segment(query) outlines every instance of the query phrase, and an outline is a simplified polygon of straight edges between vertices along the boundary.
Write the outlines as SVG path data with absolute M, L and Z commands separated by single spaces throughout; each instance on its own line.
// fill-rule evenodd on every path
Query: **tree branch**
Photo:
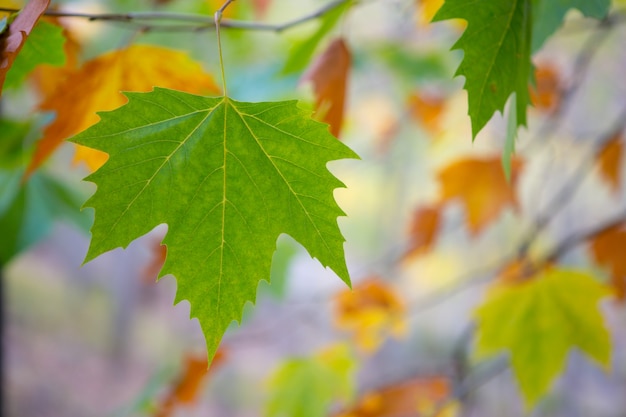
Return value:
M 141 26 L 146 30 L 164 30 L 168 31 L 177 30 L 199 30 L 214 29 L 214 17 L 199 14 L 167 12 L 139 12 L 117 13 L 88 13 L 65 11 L 54 11 L 50 10 L 43 15 L 53 17 L 80 18 L 95 21 L 132 23 Z M 316 10 L 293 20 L 278 24 L 273 24 L 222 18 L 220 26 L 223 28 L 257 31 L 267 31 L 279 33 L 309 21 L 314 20 L 339 7 L 353 1 L 357 4 L 358 0 L 336 0 Z M 11 8 L 0 8 L 0 12 L 19 12 L 19 9 Z M 163 22 L 175 22 L 176 25 L 169 24 Z

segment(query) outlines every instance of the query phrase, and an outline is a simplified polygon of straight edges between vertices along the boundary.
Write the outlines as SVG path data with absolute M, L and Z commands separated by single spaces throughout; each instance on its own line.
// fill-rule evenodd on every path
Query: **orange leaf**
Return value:
M 611 282 L 616 292 L 616 295 L 619 300 L 626 300 L 626 256 L 624 256 L 624 249 L 626 246 L 626 230 L 622 224 L 608 229 L 600 233 L 590 240 L 590 247 L 591 253 L 597 263 L 609 270 L 611 275 Z
M 435 134 L 441 131 L 441 116 L 445 107 L 445 98 L 439 95 L 420 93 L 414 93 L 409 98 L 409 102 L 408 104 L 410 113 L 414 119 L 420 122 L 420 123 L 430 134 Z
M 436 205 L 432 206 L 421 207 L 414 212 L 413 221 L 410 232 L 411 236 L 411 242 L 410 247 L 405 256 L 408 257 L 418 256 L 430 250 L 436 238 L 440 223 L 440 207 Z
M 514 158 L 511 163 L 512 172 L 510 185 L 506 180 L 499 157 L 483 158 L 470 158 L 457 161 L 439 172 L 438 176 L 442 187 L 441 203 L 460 199 L 466 210 L 468 227 L 471 234 L 475 235 L 491 222 L 495 220 L 502 210 L 508 206 L 517 207 L 514 186 L 522 166 L 521 160 Z
M 180 405 L 190 405 L 195 402 L 204 380 L 209 374 L 223 363 L 227 356 L 223 349 L 219 349 L 214 358 L 209 369 L 206 356 L 199 357 L 191 355 L 186 356 L 183 372 L 177 379 L 156 412 L 154 417 L 168 417 L 172 415 L 175 408 Z
M 611 138 L 603 147 L 598 156 L 598 162 L 600 167 L 600 171 L 602 175 L 608 183 L 613 192 L 617 192 L 620 188 L 621 172 L 621 165 L 623 153 L 623 145 L 621 135 L 618 133 Z
M 549 66 L 536 67 L 535 76 L 536 86 L 529 89 L 530 93 L 531 101 L 536 108 L 550 112 L 554 111 L 559 107 L 561 96 L 558 74 L 554 68 Z
M 35 154 L 27 170 L 27 175 L 36 170 L 51 153 L 66 139 L 96 123 L 99 119 L 95 112 L 112 110 L 126 103 L 126 99 L 119 91 L 133 91 L 146 92 L 157 86 L 175 89 L 193 93 L 219 93 L 212 77 L 204 72 L 200 65 L 181 52 L 149 45 L 133 45 L 128 48 L 107 53 L 87 62 L 79 69 L 69 74 L 54 92 L 46 97 L 39 107 L 44 111 L 56 111 L 56 120 L 45 129 L 43 138 L 37 143 Z M 106 156 L 100 152 L 92 150 L 84 150 L 78 155 L 94 168 L 99 167 Z
M 0 95 L 8 71 L 11 67 L 15 59 L 22 48 L 28 36 L 39 19 L 45 11 L 51 0 L 30 0 L 9 26 L 7 31 L 0 39 Z
M 356 286 L 351 290 L 347 289 L 338 295 L 336 301 L 336 324 L 338 328 L 352 333 L 356 344 L 366 352 L 374 352 L 389 334 L 401 338 L 406 332 L 406 324 L 405 317 L 406 309 L 399 297 L 389 286 L 379 279 L 374 278 L 365 281 Z
M 448 417 L 456 415 L 458 406 L 454 404 L 433 415 L 439 403 L 451 396 L 451 383 L 446 377 L 431 377 L 429 378 L 416 378 L 400 383 L 388 386 L 376 391 L 370 392 L 363 395 L 355 407 L 348 411 L 341 413 L 335 417 L 387 417 L 408 416 L 421 417 L 419 416 Z
M 330 131 L 335 137 L 339 137 L 343 118 L 348 73 L 351 63 L 351 55 L 349 50 L 343 39 L 335 39 L 321 55 L 319 55 L 312 65 L 305 73 L 302 77 L 301 82 L 312 82 L 316 100 L 315 106 L 320 120 L 330 125 Z

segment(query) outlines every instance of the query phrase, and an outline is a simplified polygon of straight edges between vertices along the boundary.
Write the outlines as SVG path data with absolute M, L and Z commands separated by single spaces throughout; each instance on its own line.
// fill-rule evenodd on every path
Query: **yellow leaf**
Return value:
M 425 26 L 429 24 L 434 16 L 444 3 L 444 0 L 419 0 L 418 19 L 418 24 Z
M 500 157 L 494 157 L 485 159 L 473 158 L 463 159 L 452 164 L 439 172 L 438 177 L 442 187 L 441 199 L 442 203 L 453 201 L 459 199 L 464 206 L 467 216 L 468 229 L 474 236 L 491 222 L 497 219 L 502 210 L 509 206 L 516 209 L 517 205 L 514 188 L 517 178 L 522 166 L 521 160 L 514 158 L 511 162 L 511 182 L 507 182 L 501 163 Z
M 34 156 L 27 170 L 28 175 L 38 168 L 49 155 L 66 139 L 96 123 L 99 119 L 95 112 L 112 110 L 126 103 L 126 99 L 119 91 L 131 91 L 144 92 L 151 91 L 154 86 L 169 88 L 197 94 L 213 93 L 217 94 L 219 90 L 210 75 L 206 74 L 199 63 L 193 61 L 184 53 L 160 47 L 145 45 L 133 45 L 127 48 L 107 53 L 87 62 L 79 69 L 71 73 L 39 106 L 42 111 L 56 111 L 56 120 L 45 129 L 43 138 L 38 142 Z M 94 168 L 99 167 L 105 158 L 94 151 L 83 150 L 78 154 Z
M 496 354 L 503 350 L 509 350 L 511 357 L 511 364 L 527 405 L 531 406 L 550 389 L 554 380 L 563 370 L 569 349 L 576 347 L 601 364 L 607 366 L 610 358 L 610 338 L 598 305 L 599 301 L 610 293 L 607 287 L 596 281 L 593 277 L 581 272 L 554 268 L 547 268 L 530 279 L 512 285 L 500 282 L 490 290 L 484 303 L 475 313 L 477 324 L 477 356 L 481 358 Z
M 349 290 L 345 290 L 338 295 L 336 302 L 336 324 L 338 328 L 351 332 L 357 345 L 366 352 L 372 352 L 378 349 L 383 342 L 388 336 L 401 337 L 405 335 L 407 328 L 405 316 L 406 308 L 396 293 L 387 285 L 379 279 L 370 279 Z

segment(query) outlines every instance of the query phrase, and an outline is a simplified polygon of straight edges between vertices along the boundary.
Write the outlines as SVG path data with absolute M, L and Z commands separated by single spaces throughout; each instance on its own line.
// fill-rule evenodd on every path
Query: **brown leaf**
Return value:
M 99 119 L 95 112 L 112 110 L 124 104 L 127 100 L 119 91 L 133 91 L 146 92 L 157 86 L 175 89 L 191 93 L 218 93 L 219 91 L 211 76 L 205 73 L 200 64 L 193 61 L 184 53 L 160 47 L 145 45 L 133 45 L 127 48 L 107 53 L 87 62 L 79 69 L 71 73 L 39 106 L 42 111 L 56 111 L 56 120 L 45 129 L 43 138 L 38 142 L 34 156 L 27 170 L 27 175 L 36 170 L 55 149 L 66 139 L 96 123 Z M 107 158 L 106 154 L 94 150 L 82 149 L 76 154 L 93 169 L 97 169 Z
M 335 417 L 393 417 L 406 416 L 419 417 L 423 416 L 442 417 L 451 417 L 457 415 L 458 404 L 453 403 L 436 413 L 438 404 L 450 396 L 452 385 L 448 378 L 442 377 L 430 377 L 428 378 L 416 378 L 400 383 L 388 386 L 376 391 L 369 392 L 362 396 L 354 408 L 336 415 Z
M 398 295 L 384 282 L 377 278 L 373 278 L 356 285 L 352 290 L 346 289 L 337 296 L 335 321 L 338 328 L 351 332 L 357 345 L 366 352 L 374 352 L 390 334 L 397 337 L 403 336 L 406 332 L 405 306 Z
M 611 189 L 614 193 L 618 191 L 620 187 L 623 150 L 623 146 L 621 133 L 618 133 L 605 143 L 598 156 L 598 161 L 600 169 L 600 172 L 609 185 Z
M 535 77 L 536 85 L 530 87 L 529 91 L 530 93 L 531 101 L 536 108 L 550 112 L 554 112 L 560 104 L 561 97 L 560 82 L 556 69 L 550 66 L 538 66 L 535 71 Z
M 603 231 L 590 240 L 590 250 L 593 257 L 598 264 L 608 269 L 611 276 L 611 283 L 615 290 L 618 300 L 626 300 L 626 257 L 624 254 L 624 248 L 626 248 L 626 230 L 623 225 L 618 225 Z
M 44 13 L 51 0 L 30 0 L 9 26 L 8 30 L 0 39 L 0 95 L 6 78 L 7 73 L 24 44 L 28 36 L 39 19 Z
M 445 107 L 446 100 L 444 96 L 418 92 L 410 95 L 408 105 L 411 116 L 416 120 L 430 133 L 434 135 L 441 131 L 441 116 Z
M 227 356 L 223 348 L 219 348 L 209 368 L 206 356 L 201 356 L 189 355 L 185 358 L 185 362 L 182 374 L 177 379 L 174 383 L 171 390 L 167 394 L 155 413 L 155 417 L 167 417 L 171 416 L 176 408 L 181 405 L 190 405 L 196 402 L 199 391 L 200 392 L 203 382 L 209 374 L 223 363 Z
M 339 137 L 344 113 L 345 99 L 348 74 L 351 64 L 351 54 L 346 44 L 343 39 L 335 39 L 330 44 L 326 50 L 320 55 L 317 58 L 301 78 L 302 83 L 310 81 L 312 83 L 316 99 L 315 107 L 317 112 L 317 117 L 324 122 L 329 124 L 331 133 L 336 137 Z
M 441 184 L 441 202 L 445 203 L 459 199 L 465 208 L 468 228 L 471 234 L 475 235 L 491 222 L 495 221 L 502 210 L 509 206 L 516 209 L 517 205 L 514 187 L 522 167 L 521 159 L 515 158 L 511 161 L 511 183 L 507 182 L 499 156 L 489 158 L 469 158 L 454 162 L 438 173 L 438 177 Z
M 439 205 L 432 205 L 418 208 L 413 215 L 413 220 L 410 231 L 411 241 L 409 249 L 404 257 L 414 257 L 424 254 L 430 250 L 437 236 L 439 229 L 441 213 L 440 212 L 441 209 Z

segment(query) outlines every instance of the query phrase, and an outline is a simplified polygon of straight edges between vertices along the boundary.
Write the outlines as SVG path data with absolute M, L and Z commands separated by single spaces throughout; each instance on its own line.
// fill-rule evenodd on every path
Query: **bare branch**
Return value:
M 142 28 L 146 31 L 196 31 L 214 29 L 214 17 L 199 14 L 166 12 L 139 12 L 117 13 L 88 13 L 65 11 L 47 11 L 44 15 L 53 17 L 82 18 L 91 21 L 97 21 L 131 23 Z M 351 2 L 357 3 L 357 0 L 336 0 L 312 12 L 290 21 L 278 24 L 272 24 L 260 22 L 245 21 L 225 18 L 221 20 L 220 28 L 224 28 L 255 31 L 266 31 L 279 33 L 309 21 L 314 20 L 339 7 Z M 0 12 L 19 12 L 19 9 L 11 8 L 0 8 Z

